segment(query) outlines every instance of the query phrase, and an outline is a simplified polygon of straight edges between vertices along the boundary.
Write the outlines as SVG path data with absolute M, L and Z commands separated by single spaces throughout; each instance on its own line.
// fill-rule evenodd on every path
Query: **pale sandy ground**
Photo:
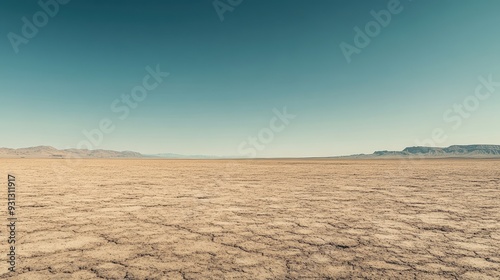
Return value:
M 1 209 L 6 209 L 6 175 L 8 171 L 16 173 L 20 185 L 18 189 L 18 273 L 7 274 L 6 251 L 6 227 L 2 225 L 0 279 L 297 279 L 500 279 L 500 160 L 428 160 L 407 164 L 400 161 L 280 160 L 236 161 L 156 160 L 83 160 L 72 170 L 61 160 L 1 159 L 0 170 L 4 190 L 0 204 Z M 5 223 L 6 211 L 2 210 L 2 219 Z

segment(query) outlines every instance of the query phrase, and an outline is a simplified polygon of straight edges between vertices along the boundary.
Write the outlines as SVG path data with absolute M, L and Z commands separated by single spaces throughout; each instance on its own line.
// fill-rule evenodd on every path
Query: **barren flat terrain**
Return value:
M 53 159 L 0 159 L 0 168 L 5 197 L 0 204 L 3 222 L 7 225 L 7 172 L 16 174 L 18 211 L 17 234 L 17 272 L 8 274 L 6 230 L 2 225 L 0 278 L 27 279 L 343 279 L 500 279 L 500 160 L 421 160 L 409 162 L 404 160 L 167 160 L 80 160 L 75 162 Z

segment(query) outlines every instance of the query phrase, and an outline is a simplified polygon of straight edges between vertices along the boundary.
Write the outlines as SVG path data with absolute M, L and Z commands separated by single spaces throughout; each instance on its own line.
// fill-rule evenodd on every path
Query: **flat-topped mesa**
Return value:
M 444 149 L 448 152 L 460 152 L 464 153 L 471 152 L 482 152 L 486 154 L 500 154 L 500 145 L 455 145 Z
M 425 147 L 408 147 L 403 150 L 403 151 L 411 154 L 437 154 L 444 153 L 444 152 L 443 148 Z
M 408 147 L 402 151 L 412 154 L 422 154 L 437 155 L 450 154 L 454 155 L 469 154 L 475 154 L 496 155 L 500 155 L 500 145 L 454 145 L 446 148 L 432 147 Z
M 500 156 L 500 145 L 454 145 L 446 148 L 428 147 L 412 147 L 406 148 L 403 152 L 405 153 L 423 155 L 427 156 L 448 157 L 489 157 L 493 156 L 496 157 Z
M 492 158 L 500 158 L 500 145 L 454 145 L 449 147 L 430 147 L 420 146 L 408 147 L 401 151 L 389 151 L 387 150 L 377 151 L 369 155 L 355 155 L 344 157 L 345 158 L 365 158 L 369 159 L 378 158 L 412 158 L 416 156 L 419 158 Z

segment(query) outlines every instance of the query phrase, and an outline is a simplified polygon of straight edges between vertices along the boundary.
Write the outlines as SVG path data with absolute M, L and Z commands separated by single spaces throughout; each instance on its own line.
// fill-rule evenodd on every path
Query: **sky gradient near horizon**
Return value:
M 165 153 L 239 156 L 244 142 L 251 148 L 248 138 L 266 134 L 276 113 L 286 107 L 288 113 L 297 116 L 264 142 L 262 150 L 255 149 L 258 157 L 330 156 L 373 152 L 377 150 L 401 150 L 433 137 L 436 129 L 443 129 L 436 146 L 459 144 L 500 144 L 500 87 L 474 105 L 474 95 L 480 76 L 500 83 L 500 39 L 498 35 L 500 2 L 493 0 L 471 1 L 451 1 L 400 0 L 401 13 L 391 15 L 391 22 L 347 63 L 339 45 L 344 42 L 354 45 L 355 26 L 362 28 L 375 18 L 369 12 L 385 9 L 392 0 L 362 1 L 244 0 L 220 20 L 211 0 L 189 1 L 123 1 L 73 0 L 59 7 L 59 11 L 25 44 L 20 44 L 16 53 L 8 37 L 11 32 L 22 36 L 23 16 L 32 21 L 33 15 L 42 10 L 37 1 L 4 0 L 0 4 L 0 23 L 2 34 L 0 41 L 0 147 L 14 148 L 47 145 L 62 149 L 75 147 L 86 138 L 82 131 L 97 129 L 102 118 L 110 119 L 115 127 L 113 132 L 104 134 L 103 140 L 92 148 L 136 151 L 147 154 Z M 110 108 L 112 103 L 141 83 L 148 72 L 145 68 L 158 66 L 171 74 L 123 119 Z M 478 107 L 461 114 L 451 110 L 464 102 Z M 483 96 L 488 90 L 483 86 Z

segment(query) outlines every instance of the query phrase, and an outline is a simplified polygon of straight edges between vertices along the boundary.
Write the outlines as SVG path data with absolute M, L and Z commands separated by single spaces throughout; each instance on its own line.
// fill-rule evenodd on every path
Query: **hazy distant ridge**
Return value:
M 36 146 L 38 147 L 22 148 L 16 149 L 4 148 L 0 148 L 0 158 L 140 158 L 145 157 L 141 154 L 136 152 L 128 151 L 121 151 L 123 152 L 108 150 L 93 150 L 73 149 L 69 149 L 59 150 L 53 147 L 47 146 Z
M 185 155 L 170 153 L 160 153 L 162 154 L 158 154 L 146 155 L 146 156 L 155 158 L 174 159 L 214 159 L 227 158 L 231 158 L 229 157 L 212 156 L 208 155 Z
M 36 146 L 38 147 L 21 148 L 17 149 L 5 148 L 0 148 L 0 158 L 152 158 L 175 159 L 211 159 L 222 158 L 216 156 L 194 155 L 184 155 L 168 153 L 161 154 L 147 155 L 136 152 L 130 151 L 97 150 L 73 149 L 68 149 L 60 150 L 50 146 Z

